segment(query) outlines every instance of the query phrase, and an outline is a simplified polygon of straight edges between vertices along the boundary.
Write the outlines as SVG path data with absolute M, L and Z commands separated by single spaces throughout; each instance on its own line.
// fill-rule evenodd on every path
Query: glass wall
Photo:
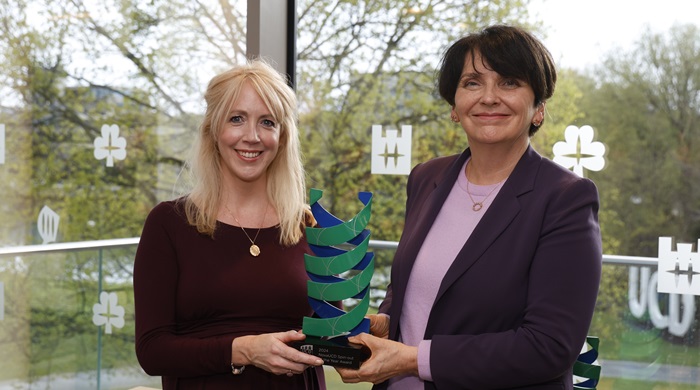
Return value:
M 3 363 L 0 367 L 0 389 L 124 389 L 147 385 L 158 387 L 161 379 L 146 376 L 139 366 L 134 353 L 134 318 L 131 276 L 136 239 L 104 240 L 96 247 L 85 241 L 70 250 L 47 250 L 56 245 L 50 244 L 43 248 L 46 252 L 5 255 L 0 257 L 0 278 L 4 283 L 4 316 L 0 318 L 0 353 Z
M 547 105 L 548 118 L 531 143 L 542 154 L 595 181 L 601 196 L 600 218 L 606 261 L 597 308 L 590 334 L 600 337 L 601 389 L 700 389 L 700 333 L 699 292 L 700 184 L 700 30 L 694 16 L 700 14 L 693 0 L 664 2 L 665 15 L 657 4 L 575 2 L 529 1 L 297 1 L 297 90 L 301 104 L 300 120 L 309 186 L 324 189 L 323 205 L 339 217 L 354 215 L 358 190 L 375 192 L 371 229 L 374 240 L 397 241 L 402 230 L 407 171 L 420 161 L 460 152 L 468 145 L 461 129 L 449 121 L 449 107 L 438 98 L 434 86 L 435 70 L 444 47 L 463 33 L 491 23 L 513 23 L 531 28 L 551 49 L 559 65 L 557 92 Z M 0 0 L 0 245 L 6 249 L 125 238 L 137 240 L 146 214 L 157 202 L 181 195 L 187 184 L 181 168 L 204 107 L 201 94 L 211 75 L 245 58 L 246 2 Z M 159 380 L 142 374 L 133 354 L 133 299 L 129 289 L 135 241 L 131 244 L 0 256 L 0 388 L 66 388 L 128 388 L 138 385 L 158 387 Z M 379 250 L 374 288 L 377 305 L 386 286 L 393 250 Z

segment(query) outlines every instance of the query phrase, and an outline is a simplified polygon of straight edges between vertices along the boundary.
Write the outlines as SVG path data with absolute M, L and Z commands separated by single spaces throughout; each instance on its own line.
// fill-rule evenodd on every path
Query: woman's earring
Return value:
M 533 120 L 532 124 L 536 127 L 540 127 L 543 121 L 543 118 L 538 120 Z
M 451 114 L 451 120 L 454 122 L 459 122 L 459 120 L 457 116 L 453 114 L 452 116 Z

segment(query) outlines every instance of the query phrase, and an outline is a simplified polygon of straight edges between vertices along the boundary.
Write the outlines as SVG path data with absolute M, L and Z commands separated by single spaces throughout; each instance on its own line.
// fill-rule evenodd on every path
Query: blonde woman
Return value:
M 148 374 L 162 376 L 163 389 L 203 388 L 210 389 L 304 389 L 325 388 L 321 360 L 288 347 L 287 343 L 305 338 L 300 331 L 303 317 L 313 314 L 307 300 L 303 255 L 310 252 L 304 236 L 304 226 L 311 221 L 305 201 L 305 189 L 297 126 L 296 96 L 283 77 L 264 61 L 254 60 L 217 75 L 210 81 L 205 96 L 207 107 L 193 151 L 191 170 L 194 182 L 191 192 L 182 198 L 160 203 L 149 213 L 135 258 L 134 281 L 136 316 L 136 351 L 140 364 Z

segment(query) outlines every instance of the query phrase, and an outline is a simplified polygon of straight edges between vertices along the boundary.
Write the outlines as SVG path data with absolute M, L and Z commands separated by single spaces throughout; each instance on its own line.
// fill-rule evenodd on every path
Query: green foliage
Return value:
M 594 75 L 576 79 L 578 87 L 583 93 L 578 107 L 586 114 L 583 124 L 591 125 L 597 132 L 597 139 L 606 145 L 606 169 L 588 176 L 598 185 L 601 201 L 600 221 L 605 253 L 636 256 L 657 257 L 659 236 L 673 237 L 676 242 L 695 243 L 700 236 L 700 197 L 700 152 L 697 141 L 700 129 L 700 69 L 700 30 L 695 26 L 675 26 L 666 34 L 645 33 L 629 52 L 612 53 Z M 608 313 L 620 319 L 626 310 L 627 274 L 625 267 L 604 270 L 596 315 Z M 595 322 L 595 330 L 616 340 L 615 320 L 607 323 Z M 683 341 L 664 333 L 660 336 L 676 342 L 697 345 L 697 327 Z M 624 326 L 643 326 L 645 322 L 631 318 Z
M 569 125 L 582 126 L 585 122 L 586 114 L 580 107 L 581 101 L 584 95 L 582 87 L 589 82 L 586 77 L 579 74 L 575 70 L 563 69 L 558 71 L 556 88 L 554 96 L 550 100 L 546 102 L 546 110 L 545 121 L 542 126 L 531 139 L 531 143 L 536 150 L 541 154 L 553 159 L 552 149 L 555 143 L 563 140 L 564 131 Z
M 649 33 L 643 37 L 631 52 L 608 58 L 605 68 L 598 70 L 598 84 L 586 94 L 582 102 L 584 110 L 596 115 L 589 115 L 588 123 L 598 130 L 599 140 L 607 145 L 607 168 L 594 176 L 601 192 L 601 202 L 607 210 L 614 210 L 617 218 L 601 221 L 609 235 L 619 241 L 617 253 L 642 256 L 655 256 L 658 236 L 673 236 L 680 242 L 694 242 L 700 231 L 700 202 L 695 194 L 699 191 L 700 164 L 697 137 L 700 126 L 700 104 L 695 97 L 700 89 L 700 73 L 695 65 L 700 59 L 700 34 L 694 26 L 672 28 L 668 44 L 663 37 Z

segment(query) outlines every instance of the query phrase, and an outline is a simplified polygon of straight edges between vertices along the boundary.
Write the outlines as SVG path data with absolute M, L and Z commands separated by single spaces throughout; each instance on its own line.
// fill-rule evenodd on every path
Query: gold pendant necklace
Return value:
M 483 204 L 489 197 L 499 186 L 500 183 L 497 183 L 491 191 L 479 202 L 474 201 L 472 195 L 469 190 L 469 181 L 468 176 L 466 173 L 466 166 L 465 169 L 465 175 L 467 179 L 466 186 L 466 190 L 468 195 L 470 199 L 473 204 L 472 209 L 475 213 L 479 211 L 483 208 Z
M 494 188 L 479 202 L 474 201 L 474 200 L 469 190 L 469 181 L 467 178 L 467 188 L 466 188 L 468 196 L 473 204 L 472 209 L 475 213 L 479 211 L 483 208 L 483 204 L 486 200 L 499 186 L 497 183 Z
M 251 244 L 249 251 L 252 256 L 255 257 L 259 256 L 260 252 L 260 248 L 255 243 L 265 220 L 266 214 L 268 210 L 269 206 L 269 202 L 268 201 L 263 218 L 263 219 L 257 232 L 254 238 L 252 240 L 242 225 L 225 203 L 225 207 L 227 211 L 233 218 L 242 230 L 250 242 Z

